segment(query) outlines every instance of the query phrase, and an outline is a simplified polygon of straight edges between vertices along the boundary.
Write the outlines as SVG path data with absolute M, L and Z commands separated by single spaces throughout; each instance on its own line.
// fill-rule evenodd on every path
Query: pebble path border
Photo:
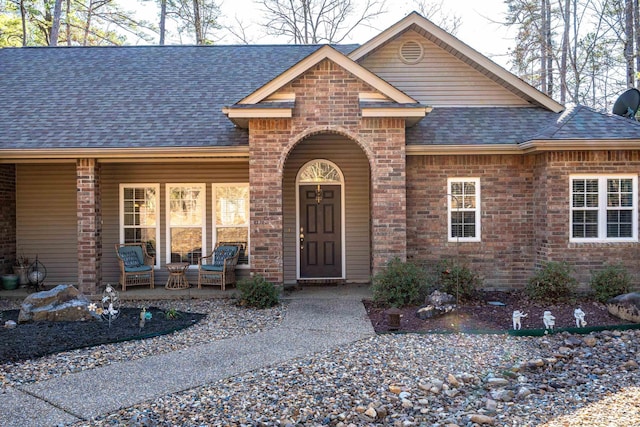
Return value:
M 374 336 L 334 350 L 300 358 L 136 405 L 87 422 L 76 422 L 73 426 L 102 426 L 119 425 L 142 426 L 311 426 L 328 425 L 341 427 L 386 426 L 474 427 L 483 425 L 564 427 L 569 426 L 640 426 L 640 330 L 594 332 L 585 336 L 561 333 L 543 337 L 513 337 L 505 335 L 418 335 L 414 334 Z M 17 366 L 0 365 L 0 378 L 4 384 L 18 384 L 66 374 L 74 369 L 89 369 L 99 362 L 102 351 L 127 355 L 126 342 L 106 349 L 87 349 L 54 358 L 45 358 Z M 258 326 L 241 315 L 233 321 L 234 333 L 244 334 L 279 325 L 287 310 L 277 309 L 265 314 Z M 161 346 L 188 346 L 212 337 L 213 331 L 196 327 L 170 335 L 171 343 L 165 341 Z M 230 309 L 228 301 L 205 301 L 212 313 Z M 144 343 L 145 351 L 154 352 L 154 343 Z

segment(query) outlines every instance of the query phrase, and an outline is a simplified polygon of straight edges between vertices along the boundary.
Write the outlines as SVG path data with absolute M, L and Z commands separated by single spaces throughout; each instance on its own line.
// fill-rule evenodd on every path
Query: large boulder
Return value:
M 61 284 L 50 290 L 34 293 L 30 295 L 23 301 L 18 318 L 18 323 L 23 323 L 33 321 L 76 321 L 99 320 L 102 318 L 94 312 L 89 310 L 90 301 L 73 286 L 66 284 Z
M 640 292 L 634 292 L 617 296 L 607 301 L 607 308 L 609 312 L 616 317 L 636 323 L 640 323 Z
M 426 300 L 426 305 L 416 311 L 416 316 L 423 320 L 434 317 L 440 316 L 453 311 L 456 310 L 455 297 L 449 294 L 436 290 L 428 296 Z

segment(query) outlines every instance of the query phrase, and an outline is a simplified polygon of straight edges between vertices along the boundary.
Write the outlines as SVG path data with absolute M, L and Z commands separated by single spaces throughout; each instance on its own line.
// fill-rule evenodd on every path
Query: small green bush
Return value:
M 473 298 L 476 292 L 482 285 L 482 281 L 480 277 L 466 266 L 458 262 L 451 260 L 442 260 L 437 264 L 436 281 L 436 288 L 442 292 L 452 295 L 460 300 L 469 300 Z
M 272 307 L 279 303 L 279 291 L 274 284 L 268 281 L 262 275 L 257 275 L 252 278 L 240 280 L 236 286 L 240 293 L 240 305 L 245 306 L 262 309 Z
M 422 303 L 429 288 L 425 271 L 413 263 L 400 261 L 397 257 L 389 261 L 385 269 L 376 275 L 373 279 L 373 286 L 372 286 L 374 302 L 387 306 L 398 307 Z
M 596 272 L 592 272 L 592 276 L 590 282 L 590 286 L 594 292 L 597 300 L 604 303 L 611 298 L 623 294 L 628 293 L 630 290 L 631 277 L 625 268 L 620 264 L 614 265 L 606 265 L 604 269 Z
M 577 288 L 578 282 L 572 275 L 573 270 L 571 266 L 565 262 L 546 262 L 529 280 L 525 288 L 525 294 L 534 300 L 544 302 L 559 302 L 568 300 Z
M 180 312 L 176 309 L 175 308 L 171 308 L 165 311 L 165 316 L 167 320 L 176 320 L 181 317 L 181 316 Z

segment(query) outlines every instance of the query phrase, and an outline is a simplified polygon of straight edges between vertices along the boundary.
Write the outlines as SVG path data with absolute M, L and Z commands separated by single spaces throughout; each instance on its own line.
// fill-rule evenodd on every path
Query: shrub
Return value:
M 558 302 L 568 300 L 576 289 L 578 284 L 577 280 L 571 275 L 573 270 L 571 266 L 565 262 L 546 262 L 529 280 L 525 288 L 525 294 L 534 300 L 544 302 Z
M 482 281 L 480 277 L 466 266 L 458 262 L 451 260 L 442 260 L 437 264 L 436 281 L 436 288 L 442 292 L 445 292 L 456 297 L 461 300 L 467 300 L 472 299 L 477 290 L 481 287 Z
M 631 277 L 625 268 L 619 264 L 614 265 L 606 265 L 604 269 L 593 273 L 590 282 L 590 286 L 594 292 L 597 300 L 604 303 L 611 298 L 629 292 L 630 288 Z
M 398 257 L 390 260 L 384 270 L 377 274 L 373 279 L 373 286 L 372 286 L 374 302 L 387 306 L 398 307 L 422 303 L 429 288 L 425 271 L 413 263 L 407 262 L 402 262 Z
M 167 320 L 176 320 L 181 317 L 181 316 L 180 312 L 176 309 L 175 308 L 171 308 L 165 311 L 165 316 Z
M 237 287 L 240 293 L 240 305 L 251 307 L 262 309 L 272 307 L 279 303 L 279 291 L 274 284 L 268 281 L 262 275 L 257 275 L 248 279 L 244 279 L 238 282 Z

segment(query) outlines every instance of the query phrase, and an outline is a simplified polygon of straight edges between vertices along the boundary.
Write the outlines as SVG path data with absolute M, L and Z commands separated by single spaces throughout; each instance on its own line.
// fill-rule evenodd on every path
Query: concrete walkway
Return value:
M 226 339 L 182 350 L 130 362 L 118 363 L 57 378 L 9 389 L 8 393 L 0 395 L 0 426 L 52 426 L 86 420 L 165 395 L 189 389 L 270 365 L 279 364 L 293 358 L 330 350 L 373 335 L 374 331 L 360 300 L 369 296 L 369 288 L 362 286 L 341 286 L 324 288 L 309 288 L 286 295 L 283 302 L 287 305 L 287 314 L 279 327 L 254 334 Z

